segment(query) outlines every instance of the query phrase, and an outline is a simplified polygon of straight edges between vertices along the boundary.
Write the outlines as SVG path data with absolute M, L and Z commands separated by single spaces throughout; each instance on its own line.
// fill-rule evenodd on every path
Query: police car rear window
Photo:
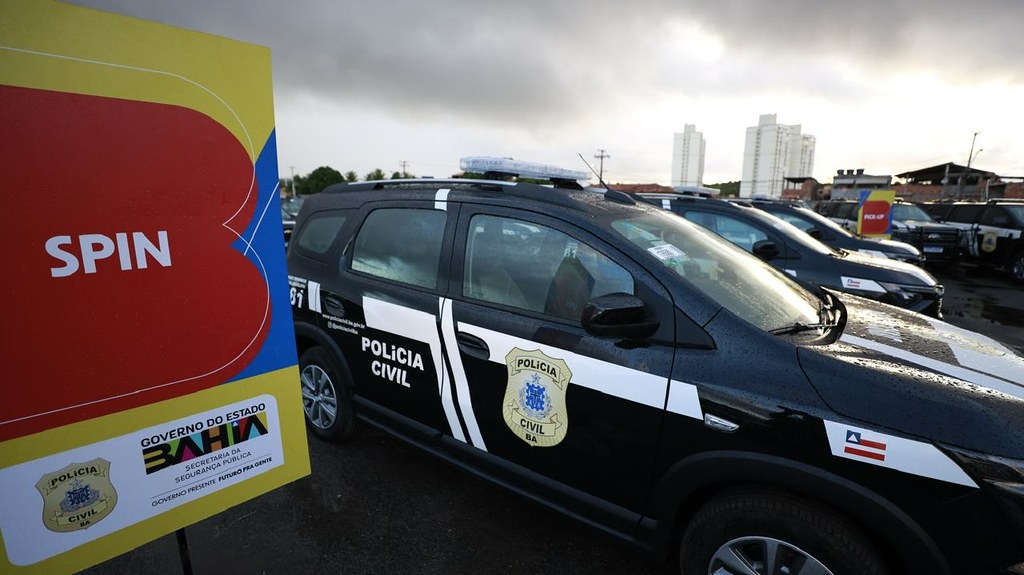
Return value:
M 388 208 L 375 210 L 367 216 L 355 239 L 351 269 L 386 279 L 432 289 L 437 288 L 441 248 L 447 216 L 445 211 L 413 208 Z
M 325 254 L 330 248 L 344 224 L 346 220 L 346 216 L 339 214 L 330 214 L 319 216 L 313 216 L 302 228 L 296 244 L 305 250 L 314 254 Z

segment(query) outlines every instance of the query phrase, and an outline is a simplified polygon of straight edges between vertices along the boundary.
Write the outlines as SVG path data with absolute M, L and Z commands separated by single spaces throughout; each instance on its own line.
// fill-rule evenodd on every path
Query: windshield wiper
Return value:
M 798 333 L 808 331 L 835 327 L 835 323 L 826 322 L 809 324 L 800 322 L 797 322 L 791 325 L 769 330 L 769 333 L 776 335 L 782 335 Z
M 790 325 L 769 330 L 769 333 L 776 335 L 785 335 L 798 333 L 815 330 L 825 330 L 837 327 L 840 322 L 840 313 L 836 306 L 836 301 L 830 292 L 822 290 L 818 304 L 819 305 L 818 316 L 819 322 L 814 323 L 796 322 Z

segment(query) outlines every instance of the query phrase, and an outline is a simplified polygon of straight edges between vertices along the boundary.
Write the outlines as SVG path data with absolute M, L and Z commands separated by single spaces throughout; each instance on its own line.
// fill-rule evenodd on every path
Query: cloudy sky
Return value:
M 608 182 L 669 182 L 673 134 L 693 123 L 706 139 L 705 184 L 741 179 L 745 127 L 757 125 L 760 114 L 776 114 L 779 124 L 798 124 L 817 139 L 814 176 L 829 183 L 837 168 L 863 168 L 870 174 L 893 174 L 951 161 L 966 164 L 976 132 L 974 167 L 1009 176 L 1024 176 L 1024 0 L 862 0 L 854 2 L 831 0 L 516 0 L 288 0 L 74 0 L 79 4 L 267 46 L 272 51 L 280 175 L 305 175 L 320 165 L 364 174 L 378 167 L 390 175 L 406 162 L 409 173 L 444 177 L 458 171 L 458 158 L 473 155 L 505 156 L 583 169 L 580 154 L 596 165 L 598 149 L 606 150 L 605 175 Z

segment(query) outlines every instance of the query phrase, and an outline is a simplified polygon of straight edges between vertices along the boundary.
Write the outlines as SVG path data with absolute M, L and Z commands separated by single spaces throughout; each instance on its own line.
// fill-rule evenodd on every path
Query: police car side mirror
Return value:
M 587 302 L 582 314 L 581 320 L 584 328 L 593 335 L 609 337 L 630 338 L 644 338 L 653 335 L 660 325 L 658 321 L 650 321 L 645 319 L 645 302 L 634 295 L 625 293 L 614 293 L 597 297 Z
M 773 259 L 781 253 L 775 243 L 769 240 L 761 240 L 754 243 L 752 247 L 752 253 L 763 260 L 767 261 Z

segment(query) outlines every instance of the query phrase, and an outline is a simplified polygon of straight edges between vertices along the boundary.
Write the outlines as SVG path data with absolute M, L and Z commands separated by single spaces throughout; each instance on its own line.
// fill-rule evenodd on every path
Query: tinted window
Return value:
M 984 207 L 983 205 L 958 205 L 953 207 L 946 217 L 946 221 L 966 223 L 974 223 L 980 215 L 981 211 Z
M 1024 205 L 1014 205 L 1012 206 L 1006 206 L 1005 208 L 1011 215 L 1015 221 L 1014 226 L 1021 226 L 1024 222 Z
M 893 204 L 892 209 L 892 220 L 899 221 L 925 221 L 923 222 L 933 221 L 930 215 L 916 205 L 910 204 Z
M 478 214 L 470 223 L 465 266 L 463 294 L 468 297 L 579 321 L 584 304 L 593 297 L 616 292 L 634 293 L 633 279 L 627 271 L 588 245 L 557 230 L 524 221 Z
M 751 253 L 754 244 L 759 241 L 768 239 L 768 235 L 751 225 L 737 219 L 723 215 L 694 211 L 690 211 L 685 214 L 686 218 L 714 232 Z
M 981 219 L 979 220 L 979 224 L 1000 227 L 1005 227 L 1011 224 L 1011 219 L 1005 208 L 999 207 L 992 207 L 990 206 L 982 215 Z
M 311 217 L 302 228 L 296 242 L 298 246 L 309 252 L 316 254 L 325 254 L 330 248 L 344 224 L 347 217 L 338 213 Z
M 837 204 L 833 217 L 841 219 L 853 220 L 857 220 L 857 211 L 858 203 L 849 202 L 847 203 L 843 203 Z
M 816 226 L 812 223 L 792 214 L 784 212 L 770 212 L 775 216 L 791 224 L 805 232 L 815 227 Z
M 417 286 L 434 289 L 437 285 L 441 248 L 447 216 L 445 211 L 424 209 L 401 208 L 397 209 L 379 209 L 369 214 L 355 239 L 352 258 L 352 269 L 379 277 Z

